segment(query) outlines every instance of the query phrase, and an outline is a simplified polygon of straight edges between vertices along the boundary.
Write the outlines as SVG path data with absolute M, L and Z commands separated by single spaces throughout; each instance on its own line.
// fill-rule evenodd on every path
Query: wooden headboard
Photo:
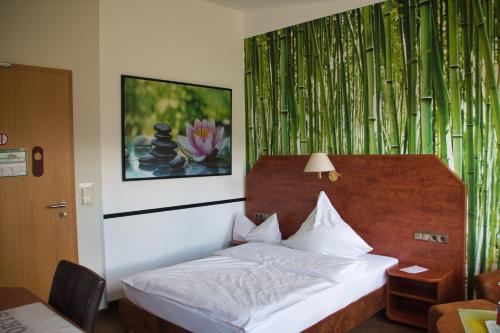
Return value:
M 324 190 L 343 219 L 366 241 L 374 248 L 373 253 L 395 257 L 402 262 L 436 266 L 443 265 L 453 269 L 453 299 L 462 299 L 464 295 L 466 207 L 466 192 L 464 184 L 435 155 L 341 155 L 329 156 L 341 176 L 338 181 L 333 183 L 329 181 L 325 172 L 320 181 L 316 174 L 302 172 L 310 156 L 272 156 L 260 158 L 246 177 L 246 214 L 259 223 L 254 217 L 255 212 L 270 213 L 277 212 L 283 238 L 287 238 L 296 231 L 314 207 L 320 190 Z M 448 244 L 418 240 L 413 239 L 415 231 L 448 235 Z

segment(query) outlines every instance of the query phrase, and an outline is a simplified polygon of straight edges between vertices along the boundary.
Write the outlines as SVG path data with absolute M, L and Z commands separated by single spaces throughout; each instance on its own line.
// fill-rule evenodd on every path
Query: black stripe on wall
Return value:
M 108 214 L 104 214 L 104 219 L 116 218 L 121 217 L 154 213 L 169 211 L 177 210 L 194 208 L 208 206 L 224 204 L 238 202 L 242 201 L 246 201 L 246 198 L 242 197 L 244 198 L 239 198 L 224 200 L 215 201 L 190 204 L 158 208 L 141 210 L 132 211 L 116 213 Z

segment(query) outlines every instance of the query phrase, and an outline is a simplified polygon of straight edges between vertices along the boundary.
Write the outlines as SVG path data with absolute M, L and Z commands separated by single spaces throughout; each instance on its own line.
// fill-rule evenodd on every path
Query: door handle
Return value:
M 49 205 L 47 208 L 52 209 L 63 208 L 67 207 L 67 202 L 63 201 L 61 201 L 61 202 Z

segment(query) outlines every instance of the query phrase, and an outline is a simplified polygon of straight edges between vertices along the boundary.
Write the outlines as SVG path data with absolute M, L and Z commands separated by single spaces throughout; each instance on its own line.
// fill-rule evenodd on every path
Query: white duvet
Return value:
M 282 269 L 287 271 L 319 278 L 333 282 L 340 282 L 350 278 L 366 270 L 367 262 L 363 260 L 345 258 L 292 249 L 284 246 L 253 242 L 215 252 L 216 255 L 226 256 L 241 260 L 255 262 Z
M 280 246 L 261 243 L 250 243 L 217 252 L 215 256 L 141 273 L 124 278 L 122 282 L 141 291 L 162 297 L 197 310 L 214 319 L 249 331 L 266 320 L 279 316 L 289 308 L 306 300 L 311 296 L 328 289 L 336 282 L 358 274 L 365 268 L 361 260 L 349 260 L 295 250 Z

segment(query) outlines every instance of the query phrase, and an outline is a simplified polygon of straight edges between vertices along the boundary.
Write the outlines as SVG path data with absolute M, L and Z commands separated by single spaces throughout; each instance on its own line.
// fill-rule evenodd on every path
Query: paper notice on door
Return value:
M 0 311 L 0 333 L 16 332 L 23 333 L 31 332 L 32 333 L 81 333 L 82 331 L 46 306 L 38 302 L 32 304 L 10 309 L 4 311 Z
M 26 176 L 27 172 L 26 149 L 22 148 L 17 149 L 0 149 L 0 177 L 5 177 Z

